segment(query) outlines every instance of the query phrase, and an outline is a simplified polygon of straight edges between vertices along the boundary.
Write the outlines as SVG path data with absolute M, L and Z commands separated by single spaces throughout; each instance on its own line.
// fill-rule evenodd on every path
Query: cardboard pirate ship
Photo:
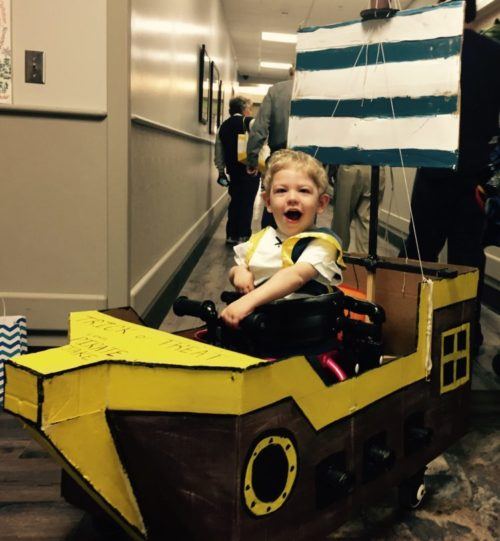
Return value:
M 68 346 L 24 356 L 8 364 L 5 409 L 22 419 L 30 433 L 53 453 L 73 479 L 133 539 L 312 540 L 330 532 L 345 520 L 354 509 L 377 500 L 389 487 L 400 485 L 409 505 L 417 505 L 421 498 L 424 467 L 465 432 L 470 391 L 471 344 L 479 273 L 474 268 L 349 256 L 345 284 L 364 293 L 374 281 L 371 306 L 382 306 L 384 317 L 351 323 L 347 312 L 366 306 L 340 293 L 332 298 L 334 322 L 330 330 L 336 338 L 343 332 L 343 348 L 350 338 L 347 363 L 342 378 L 318 361 L 321 343 L 271 360 L 250 346 L 262 333 L 254 333 L 246 353 L 207 343 L 206 336 L 195 330 L 175 335 L 144 327 L 131 309 L 71 314 Z M 316 138 L 322 133 L 302 118 L 291 118 L 290 141 L 312 153 L 393 156 L 394 141 L 360 154 L 361 138 L 326 144 Z M 391 21 L 423 17 L 427 29 L 429 13 L 454 13 L 457 19 L 463 16 L 461 4 L 397 14 Z M 300 40 L 292 116 L 298 103 L 308 100 Z M 302 35 L 320 33 L 315 50 L 331 49 L 328 34 L 335 37 L 350 25 L 304 29 Z M 455 152 L 449 139 L 431 158 L 447 164 Z M 206 318 L 216 344 L 224 341 L 213 324 L 216 318 Z M 383 21 L 370 21 L 373 42 Z M 309 117 L 319 104 L 299 104 Z M 304 146 L 296 132 L 312 128 Z M 421 154 L 409 143 L 407 156 Z M 367 42 L 366 27 L 358 39 Z

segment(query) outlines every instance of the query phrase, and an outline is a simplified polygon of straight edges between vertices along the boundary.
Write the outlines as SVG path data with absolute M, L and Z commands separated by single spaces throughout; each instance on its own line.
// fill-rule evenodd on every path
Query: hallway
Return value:
M 238 94 L 253 98 L 255 117 L 272 85 L 287 78 L 291 66 L 298 68 L 297 87 L 310 79 L 307 72 L 332 71 L 325 85 L 319 77 L 310 96 L 296 92 L 294 102 L 315 101 L 321 88 L 332 89 L 323 97 L 329 109 L 318 117 L 342 126 L 354 113 L 338 105 L 352 100 L 365 109 L 351 127 L 371 124 L 359 132 L 377 133 L 376 143 L 396 148 L 403 162 L 402 140 L 393 141 L 389 130 L 378 130 L 364 103 L 386 101 L 390 81 L 380 79 L 379 45 L 374 63 L 369 63 L 373 30 L 367 39 L 366 28 L 346 50 L 360 49 L 352 68 L 363 74 L 360 94 L 339 69 L 302 69 L 310 51 L 295 48 L 305 26 L 340 24 L 341 33 L 370 1 L 285 0 L 281 2 L 230 0 L 54 0 L 49 4 L 35 0 L 0 0 L 0 137 L 2 145 L 0 228 L 8 243 L 0 269 L 0 306 L 5 314 L 22 314 L 28 317 L 29 346 L 34 350 L 66 345 L 69 313 L 129 306 L 153 326 L 172 333 L 201 325 L 199 320 L 166 313 L 175 292 L 203 250 L 179 294 L 197 300 L 212 299 L 221 310 L 220 292 L 231 289 L 227 276 L 234 253 L 225 243 L 226 189 L 218 184 L 214 159 L 218 128 L 228 115 L 230 100 Z M 356 514 L 325 539 L 346 540 L 495 541 L 500 538 L 500 378 L 492 371 L 491 360 L 500 350 L 500 247 L 487 248 L 486 285 L 498 311 L 483 307 L 481 318 L 484 343 L 471 367 L 472 415 L 469 433 L 428 465 L 427 497 L 423 506 L 411 514 L 398 510 L 396 489 Z M 106 519 L 97 519 L 61 498 L 61 467 L 19 422 L 0 407 L 0 541 L 127 541 L 121 529 Z M 396 255 L 395 245 L 409 227 L 408 198 L 416 171 L 394 167 L 380 206 L 379 254 Z M 318 154 L 320 148 L 362 148 L 359 135 L 350 142 L 351 129 L 318 129 L 320 140 L 305 141 Z M 98 388 L 87 384 L 89 401 L 69 386 L 60 393 L 61 400 L 89 405 L 90 415 L 97 413 L 93 398 L 101 398 L 101 419 L 110 412 L 109 387 Z M 475 29 L 487 29 L 500 14 L 500 0 L 482 0 Z M 94 431 L 77 427 L 76 431 L 95 452 L 99 466 L 113 463 L 103 459 Z M 346 422 L 355 425 L 360 398 L 371 395 L 366 390 L 350 394 Z M 361 471 L 364 462 L 352 431 L 342 433 L 355 451 L 346 453 Z M 398 0 L 399 7 L 425 11 L 438 0 Z M 44 384 L 40 384 L 30 405 L 44 424 L 39 404 L 47 404 Z M 407 68 L 409 81 L 396 70 L 397 79 L 418 90 L 427 77 L 411 81 L 420 71 Z M 132 489 L 122 491 L 113 478 L 111 486 L 131 501 L 139 523 L 142 519 Z M 449 129 L 432 133 L 424 148 L 435 146 L 439 151 Z M 200 393 L 191 380 L 180 395 L 190 406 Z M 428 121 L 418 120 L 419 129 L 403 129 L 405 143 L 413 133 L 431 133 Z M 380 419 L 397 420 L 402 430 L 402 415 L 378 415 L 367 427 L 380 430 Z M 148 402 L 152 388 L 133 376 L 129 388 L 141 389 Z M 258 231 L 263 204 L 258 196 L 252 228 Z M 451 62 L 437 55 L 435 72 L 451 80 L 452 71 L 441 69 L 440 62 Z M 285 367 L 285 371 L 304 395 L 304 381 Z M 464 97 L 454 88 L 444 101 L 458 104 Z M 454 30 L 446 40 L 460 48 L 464 39 Z M 330 226 L 332 210 L 330 206 L 317 225 Z M 445 421 L 433 426 L 434 434 L 449 433 Z M 202 514 L 189 513 L 187 522 L 200 526 Z M 326 394 L 325 409 L 338 407 L 337 400 Z M 161 451 L 160 463 L 166 464 L 166 447 L 151 439 Z M 222 476 L 239 489 L 239 474 Z M 216 492 L 211 482 L 202 483 L 209 494 L 208 503 Z M 194 501 L 195 494 L 181 481 L 181 491 Z M 391 320 L 404 321 L 402 303 Z M 113 462 L 122 473 L 124 461 L 114 453 Z M 203 447 L 212 440 L 192 431 Z M 120 379 L 116 393 L 130 399 Z M 158 384 L 161 398 L 176 395 Z M 375 83 L 384 88 L 372 95 L 372 71 Z M 153 486 L 165 487 L 153 470 Z M 71 423 L 79 417 L 71 411 L 64 420 Z M 336 440 L 324 431 L 321 436 L 330 444 Z M 405 326 L 415 337 L 419 325 Z M 401 334 L 386 332 L 385 351 L 390 338 Z M 396 116 L 390 94 L 391 114 L 384 123 Z M 167 503 L 155 517 L 166 517 Z M 380 377 L 370 389 L 383 388 Z M 88 458 L 85 444 L 75 446 Z M 458 61 L 453 71 L 458 89 Z M 410 94 L 394 95 L 405 103 Z M 326 389 L 309 393 L 315 399 Z M 322 513 L 320 523 L 332 526 Z M 294 398 L 287 388 L 283 400 Z M 291 117 L 301 118 L 294 105 Z M 307 107 L 302 120 L 311 121 Z M 177 433 L 172 446 L 180 449 Z M 265 386 L 256 386 L 259 399 Z M 466 353 L 454 360 L 467 362 Z M 224 463 L 227 454 L 215 453 Z M 339 92 L 343 82 L 350 92 Z M 216 399 L 226 395 L 217 388 Z M 141 351 L 132 361 L 143 360 Z M 212 360 L 206 371 L 214 373 Z M 213 470 L 213 461 L 202 472 Z M 102 431 L 110 438 L 107 424 Z M 60 429 L 60 417 L 53 424 Z

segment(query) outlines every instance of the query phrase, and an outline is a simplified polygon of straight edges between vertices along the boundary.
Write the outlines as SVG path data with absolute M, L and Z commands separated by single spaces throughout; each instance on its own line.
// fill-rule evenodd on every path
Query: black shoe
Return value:
M 234 246 L 239 243 L 239 239 L 236 239 L 231 237 L 227 237 L 225 243 L 229 246 Z
M 243 243 L 248 241 L 250 237 L 249 236 L 245 236 L 243 237 L 239 237 L 238 239 L 238 243 Z

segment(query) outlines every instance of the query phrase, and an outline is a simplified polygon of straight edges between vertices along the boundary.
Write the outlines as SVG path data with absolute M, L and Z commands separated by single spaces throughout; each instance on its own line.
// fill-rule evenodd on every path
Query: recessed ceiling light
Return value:
M 266 95 L 268 90 L 271 85 L 269 84 L 257 84 L 259 85 L 249 86 L 244 86 L 240 85 L 238 88 L 238 92 L 244 94 L 251 94 L 259 96 L 264 96 Z
M 261 37 L 262 35 L 262 40 L 267 41 L 279 42 L 286 43 L 297 43 L 297 35 L 295 34 L 284 33 L 266 32 L 262 32 Z
M 290 63 L 285 63 L 273 62 L 261 61 L 260 63 L 260 67 L 264 68 L 275 69 L 287 70 L 293 65 Z

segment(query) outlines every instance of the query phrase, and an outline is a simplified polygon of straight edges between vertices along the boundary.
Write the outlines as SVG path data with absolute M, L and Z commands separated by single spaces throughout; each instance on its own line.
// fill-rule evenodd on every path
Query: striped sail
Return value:
M 462 41 L 464 6 L 463 1 L 451 1 L 438 6 L 398 12 L 394 18 L 362 22 L 358 20 L 327 26 L 300 29 L 298 36 L 296 67 L 289 125 L 288 146 L 312 154 L 324 163 L 408 166 L 455 167 L 458 158 L 459 120 L 460 56 Z
M 0 318 L 0 407 L 2 406 L 4 393 L 5 379 L 5 375 L 4 362 L 27 352 L 27 339 L 26 318 L 23 316 L 4 316 Z

